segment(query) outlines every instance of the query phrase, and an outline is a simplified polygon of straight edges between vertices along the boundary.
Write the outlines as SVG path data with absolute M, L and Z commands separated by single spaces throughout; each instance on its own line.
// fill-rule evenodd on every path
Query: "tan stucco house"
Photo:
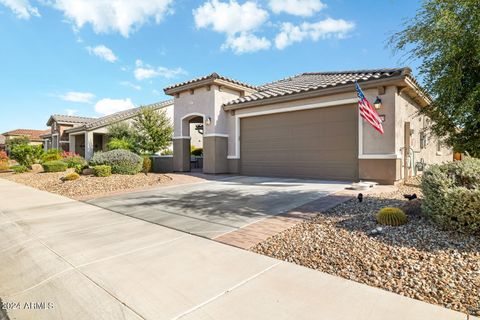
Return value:
M 269 176 L 357 181 L 370 180 L 391 184 L 417 173 L 424 165 L 452 160 L 452 151 L 444 147 L 429 131 L 429 119 L 418 114 L 418 109 L 428 107 L 430 100 L 422 91 L 413 77 L 409 68 L 333 72 L 304 73 L 260 86 L 255 86 L 214 74 L 170 86 L 164 89 L 165 93 L 174 97 L 174 144 L 173 169 L 180 172 L 190 171 L 191 123 L 204 125 L 203 144 L 204 151 L 203 172 L 216 174 L 223 173 Z M 385 134 L 381 135 L 359 117 L 354 81 L 358 81 L 369 101 L 373 102 L 377 97 L 382 101 L 377 111 L 383 120 Z
M 2 133 L 3 139 L 0 139 L 0 145 L 3 145 L 4 148 L 8 141 L 16 138 L 23 137 L 27 137 L 29 140 L 29 144 L 32 145 L 42 145 L 43 141 L 44 140 L 40 137 L 44 134 L 48 132 L 48 130 L 23 129 L 17 129 Z

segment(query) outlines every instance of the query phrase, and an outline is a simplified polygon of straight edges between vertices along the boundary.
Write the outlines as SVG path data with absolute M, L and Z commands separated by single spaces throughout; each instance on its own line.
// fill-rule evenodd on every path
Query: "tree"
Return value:
M 164 110 L 157 111 L 151 108 L 143 108 L 133 122 L 133 127 L 136 137 L 136 144 L 141 151 L 141 152 L 153 154 L 168 147 L 170 145 L 173 132 L 173 128 L 170 120 Z
M 107 144 L 108 150 L 123 149 L 129 150 L 136 153 L 136 136 L 133 129 L 131 127 L 128 122 L 119 122 L 112 124 L 108 127 L 108 132 L 109 140 Z
M 30 140 L 29 140 L 28 136 L 19 136 L 7 140 L 6 142 L 6 146 L 7 150 L 11 150 L 14 147 L 18 145 L 25 145 L 29 144 Z
M 393 35 L 390 39 L 390 44 L 398 51 L 405 51 L 408 58 L 420 59 L 421 63 L 419 70 L 424 80 L 424 88 L 433 100 L 432 105 L 420 111 L 433 119 L 432 132 L 440 137 L 444 137 L 446 143 L 451 146 L 457 151 L 466 152 L 475 157 L 480 157 L 480 9 L 478 0 L 425 0 L 417 13 L 415 18 L 406 23 L 404 30 Z

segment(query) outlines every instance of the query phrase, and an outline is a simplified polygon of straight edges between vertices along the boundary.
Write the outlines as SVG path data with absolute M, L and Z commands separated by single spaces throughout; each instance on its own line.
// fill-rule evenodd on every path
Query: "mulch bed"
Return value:
M 62 178 L 66 176 L 71 170 L 70 168 L 67 172 L 53 173 L 35 173 L 31 172 L 19 174 L 5 173 L 0 174 L 0 178 L 6 179 L 29 186 L 75 199 L 80 199 L 89 196 L 101 196 L 114 192 L 131 190 L 154 186 L 171 181 L 171 178 L 162 174 L 150 173 L 147 175 L 141 173 L 134 175 L 119 175 L 115 174 L 108 177 L 100 177 L 81 175 L 78 180 L 62 182 Z
M 319 215 L 313 219 L 297 225 L 253 247 L 252 251 L 373 286 L 397 293 L 409 297 L 474 315 L 480 315 L 480 240 L 478 236 L 468 235 L 442 230 L 427 218 L 420 215 L 409 216 L 408 224 L 398 227 L 383 227 L 377 235 L 372 231 L 379 227 L 375 219 L 376 212 L 381 208 L 387 206 L 398 206 L 407 202 L 402 195 L 415 193 L 421 197 L 421 191 L 418 187 L 418 179 L 401 186 L 396 192 L 365 196 L 363 204 L 353 199 Z

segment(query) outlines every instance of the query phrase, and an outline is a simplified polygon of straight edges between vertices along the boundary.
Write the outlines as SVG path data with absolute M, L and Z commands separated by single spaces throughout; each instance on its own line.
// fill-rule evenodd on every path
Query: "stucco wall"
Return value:
M 397 104 L 396 113 L 397 120 L 396 131 L 396 139 L 395 144 L 398 151 L 403 147 L 404 141 L 404 123 L 409 121 L 412 132 L 411 137 L 411 147 L 415 153 L 415 162 L 423 160 L 425 163 L 430 164 L 440 163 L 450 161 L 453 159 L 453 151 L 442 144 L 439 152 L 437 150 L 437 146 L 439 139 L 429 131 L 430 121 L 425 115 L 420 115 L 418 111 L 419 106 L 413 100 L 403 93 L 399 93 L 396 97 Z M 422 131 L 425 131 L 427 135 L 427 143 L 425 147 L 421 149 L 420 136 Z

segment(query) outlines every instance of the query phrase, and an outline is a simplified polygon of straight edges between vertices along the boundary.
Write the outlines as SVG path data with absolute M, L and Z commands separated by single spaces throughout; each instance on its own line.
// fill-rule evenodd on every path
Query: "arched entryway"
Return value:
M 205 116 L 199 113 L 194 113 L 184 116 L 181 120 L 181 136 L 174 138 L 174 170 L 186 172 L 195 171 L 203 171 L 203 163 L 204 165 L 203 156 L 203 135 L 205 128 Z

